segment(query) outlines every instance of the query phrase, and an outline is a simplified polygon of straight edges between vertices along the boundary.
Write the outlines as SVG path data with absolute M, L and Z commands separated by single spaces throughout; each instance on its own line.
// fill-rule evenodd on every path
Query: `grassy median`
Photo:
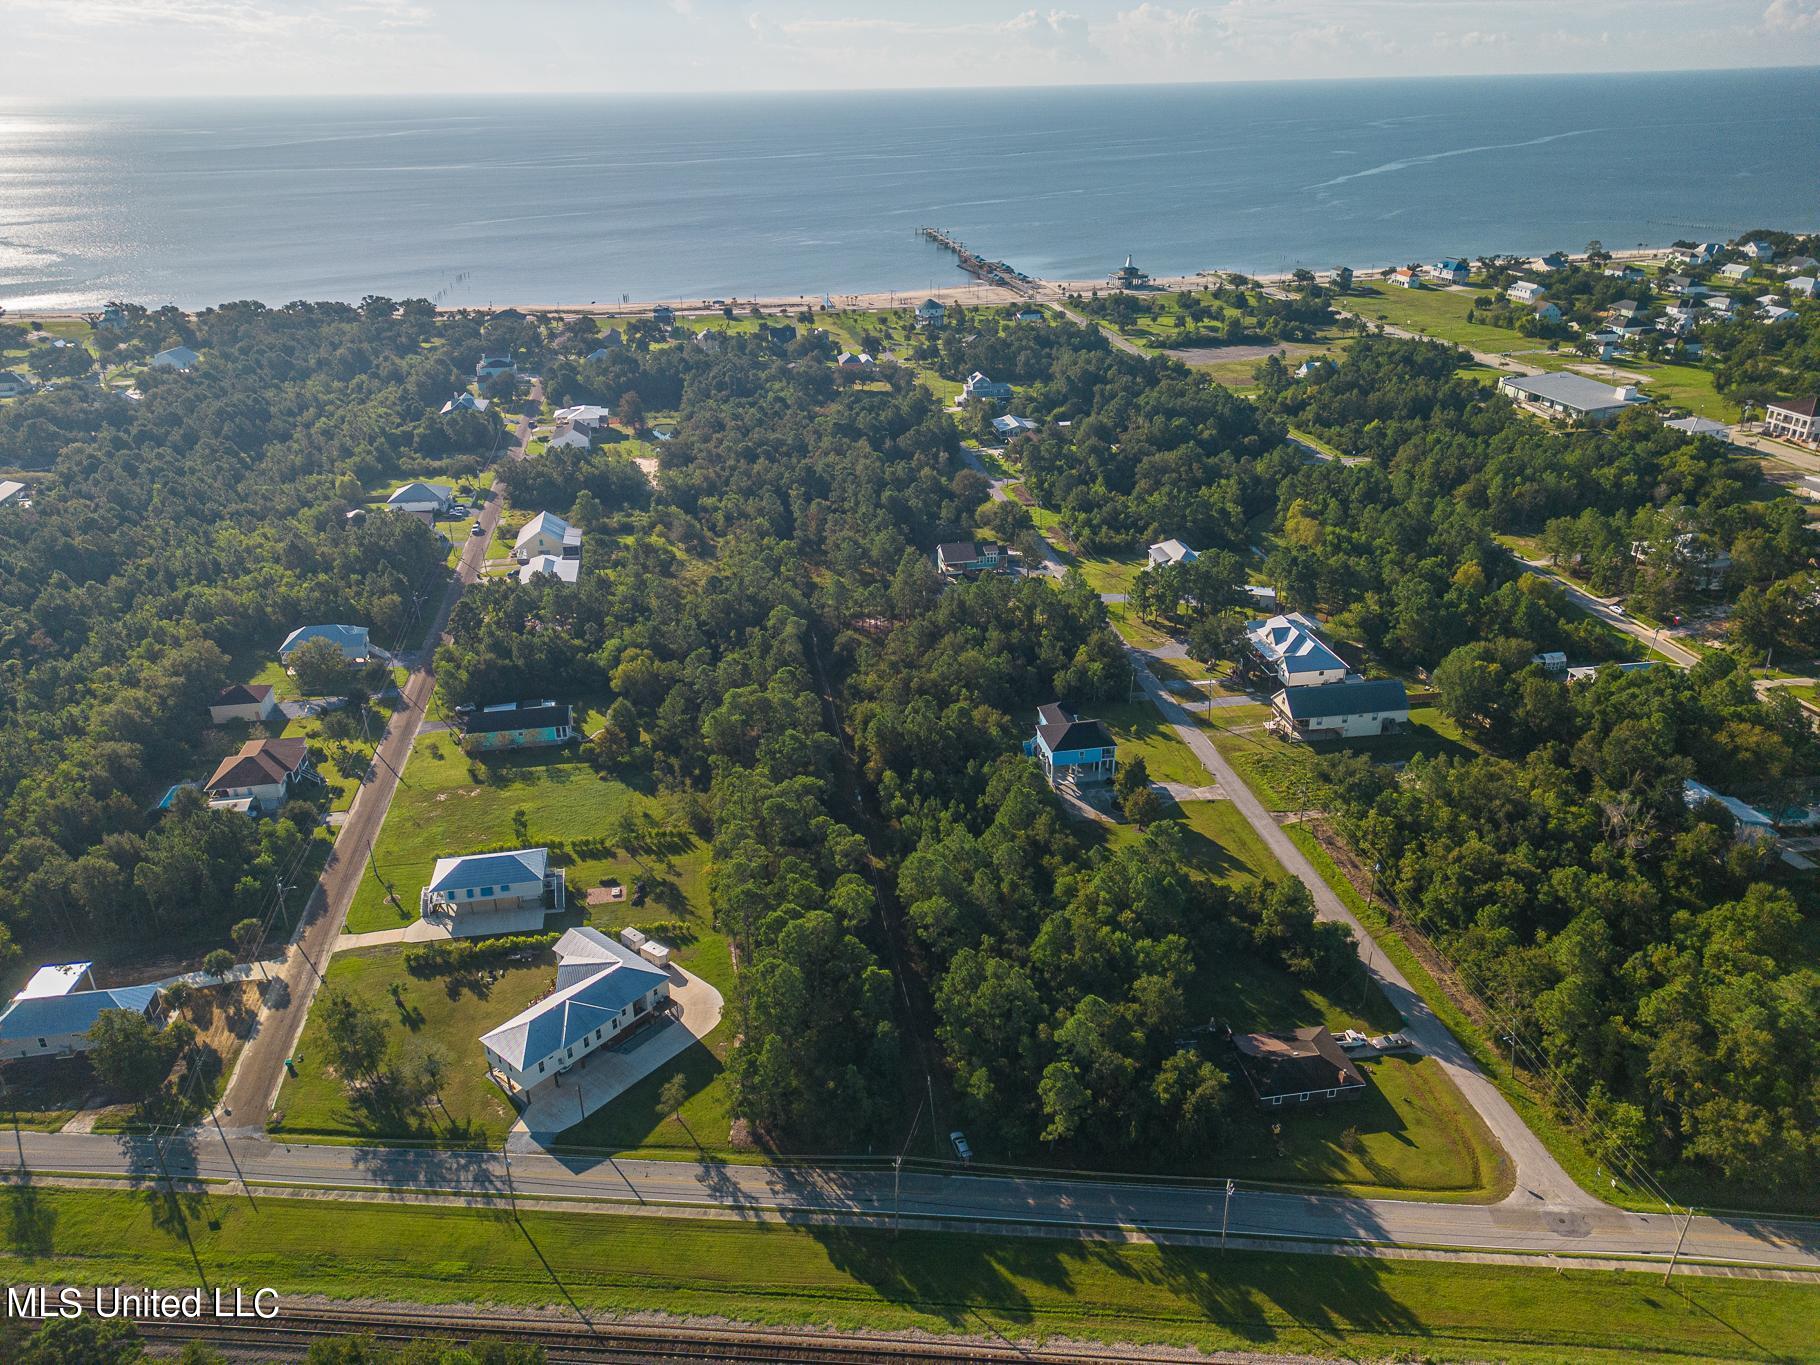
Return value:
M 907 1231 L 895 1239 L 883 1231 L 525 1210 L 521 1222 L 502 1211 L 257 1197 L 257 1204 L 218 1192 L 173 1203 L 162 1194 L 13 1188 L 7 1192 L 5 1267 L 14 1281 L 259 1287 L 364 1300 L 552 1306 L 595 1313 L 654 1311 L 772 1324 L 1190 1345 L 1204 1349 L 1511 1361 L 1820 1360 L 1820 1300 L 1810 1284 L 1684 1277 L 1665 1289 L 1658 1274 L 1203 1250 Z

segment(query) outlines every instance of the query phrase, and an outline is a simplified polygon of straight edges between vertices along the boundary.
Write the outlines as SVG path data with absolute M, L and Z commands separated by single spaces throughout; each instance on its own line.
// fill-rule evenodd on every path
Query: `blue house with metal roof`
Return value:
M 667 971 L 641 960 L 638 955 L 595 932 L 571 930 L 558 945 L 560 961 L 557 990 L 486 1034 L 480 1040 L 491 1070 L 518 1104 L 529 1103 L 523 1093 L 556 1078 L 597 1049 L 613 1044 L 643 1023 L 660 1016 L 669 997 L 671 979 Z
M 1116 769 L 1116 744 L 1100 721 L 1080 719 L 1056 702 L 1038 707 L 1036 730 L 1032 738 L 1024 743 L 1022 752 L 1039 760 L 1052 787 L 1074 788 L 1111 782 Z
M 105 1010 L 122 1010 L 154 1018 L 159 1011 L 160 987 L 149 985 L 78 991 L 69 988 L 85 977 L 88 964 L 82 962 L 80 973 L 66 973 L 47 983 L 47 969 L 41 969 L 26 989 L 18 994 L 0 1017 L 0 1059 L 72 1055 L 89 1049 L 88 1032 Z
M 545 912 L 566 907 L 566 878 L 561 868 L 552 868 L 546 848 L 527 849 L 438 859 L 429 884 L 420 890 L 420 916 L 443 925 L 456 937 L 540 929 Z

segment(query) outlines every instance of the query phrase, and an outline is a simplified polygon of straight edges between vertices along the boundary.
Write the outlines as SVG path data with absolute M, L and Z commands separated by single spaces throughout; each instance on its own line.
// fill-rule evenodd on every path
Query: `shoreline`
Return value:
M 1118 292 L 1109 280 L 1032 280 L 1029 293 L 971 280 L 932 289 L 883 289 L 849 293 L 743 296 L 722 301 L 744 317 L 754 307 L 771 316 L 792 316 L 802 311 L 881 312 L 914 307 L 926 297 L 965 307 L 994 307 L 1022 302 L 1038 305 L 1056 303 L 1069 294 L 1086 294 L 1093 291 Z M 511 310 L 542 316 L 637 319 L 651 315 L 657 308 L 670 307 L 679 318 L 719 317 L 723 307 L 711 299 L 684 303 L 672 297 L 621 303 L 511 303 L 483 306 L 437 306 L 438 314 L 495 314 Z M 1293 279 L 1293 270 L 1256 274 L 1215 266 L 1191 274 L 1155 277 L 1139 294 L 1206 288 L 1221 277 L 1240 276 L 1263 285 L 1280 285 Z M 12 320 L 63 320 L 84 318 L 100 310 L 97 305 L 85 308 L 6 310 L 0 316 Z M 1659 246 L 1610 251 L 1613 261 L 1635 262 L 1661 260 L 1674 248 Z M 1357 279 L 1368 280 L 1395 266 L 1351 266 Z M 1583 261 L 1584 253 L 1565 253 L 1570 261 Z M 1332 267 L 1316 274 L 1331 275 Z M 832 306 L 822 309 L 824 297 Z M 197 310 L 182 310 L 193 316 Z

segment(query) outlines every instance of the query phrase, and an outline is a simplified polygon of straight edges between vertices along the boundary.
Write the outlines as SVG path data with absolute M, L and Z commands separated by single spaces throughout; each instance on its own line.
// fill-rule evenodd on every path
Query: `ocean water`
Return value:
M 1581 248 L 1592 237 L 1612 248 L 1734 234 L 1755 226 L 1819 226 L 1820 69 L 1744 73 L 1410 80 L 1102 89 L 645 98 L 588 97 L 96 104 L 61 108 L 0 103 L 0 305 L 87 308 L 109 299 L 201 306 L 229 300 L 427 296 L 447 305 L 575 303 L 911 290 L 961 281 L 951 258 L 914 234 L 923 223 L 947 227 L 981 252 L 1050 279 L 1098 279 L 1129 254 L 1153 273 L 1387 264 L 1448 254 Z

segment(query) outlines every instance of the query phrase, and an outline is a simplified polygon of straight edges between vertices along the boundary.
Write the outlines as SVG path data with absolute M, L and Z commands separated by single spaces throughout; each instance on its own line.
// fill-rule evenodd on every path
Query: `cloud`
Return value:
M 1820 0 L 1772 0 L 1763 13 L 1762 25 L 1773 33 L 1793 33 L 1797 34 L 1820 33 Z

